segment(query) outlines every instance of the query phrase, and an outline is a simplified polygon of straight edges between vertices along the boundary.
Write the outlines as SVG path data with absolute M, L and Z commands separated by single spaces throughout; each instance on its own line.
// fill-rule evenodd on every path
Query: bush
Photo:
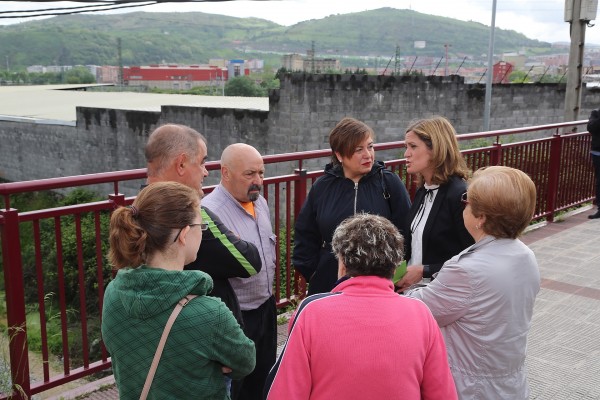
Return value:
M 226 96 L 254 97 L 265 97 L 267 94 L 265 89 L 258 85 L 250 78 L 246 76 L 238 76 L 227 81 L 224 91 Z

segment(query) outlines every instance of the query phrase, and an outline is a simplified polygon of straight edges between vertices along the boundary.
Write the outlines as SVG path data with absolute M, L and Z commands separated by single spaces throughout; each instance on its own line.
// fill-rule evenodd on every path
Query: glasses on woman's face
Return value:
M 466 192 L 464 193 L 463 193 L 461 197 L 461 201 L 465 207 L 469 204 L 467 192 Z
M 206 223 L 195 223 L 187 225 L 191 228 L 192 228 L 196 226 L 200 226 L 201 231 L 206 231 L 208 228 L 208 224 Z M 176 236 L 173 242 L 176 242 L 182 231 L 185 227 L 182 227 Z

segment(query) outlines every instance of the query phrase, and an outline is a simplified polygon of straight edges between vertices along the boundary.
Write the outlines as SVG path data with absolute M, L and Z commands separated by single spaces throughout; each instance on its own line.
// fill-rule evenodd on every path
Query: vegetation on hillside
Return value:
M 0 69 L 19 70 L 31 65 L 119 65 L 117 39 L 121 39 L 122 65 L 143 65 L 161 63 L 199 64 L 208 62 L 209 58 L 261 58 L 272 64 L 280 64 L 281 54 L 298 53 L 305 54 L 314 40 L 317 56 L 340 57 L 343 67 L 354 67 L 357 56 L 389 57 L 395 54 L 396 46 L 400 47 L 401 56 L 440 56 L 444 54 L 444 44 L 449 44 L 450 55 L 468 55 L 478 57 L 488 51 L 489 27 L 475 22 L 465 22 L 448 18 L 426 15 L 415 11 L 384 8 L 363 12 L 331 16 L 322 19 L 305 21 L 289 27 L 281 26 L 272 22 L 255 18 L 237 18 L 196 12 L 184 13 L 149 13 L 139 12 L 109 15 L 70 15 L 0 27 L 0 51 L 6 58 Z M 549 49 L 551 44 L 529 39 L 514 31 L 497 29 L 495 47 L 497 52 L 516 51 L 522 48 Z M 426 41 L 425 49 L 414 49 L 414 41 Z M 354 58 L 351 62 L 346 57 Z
M 63 72 L 29 73 L 25 71 L 18 71 L 13 72 L 9 71 L 0 71 L 0 84 L 30 84 L 34 85 L 53 84 L 83 84 L 96 83 L 96 78 L 86 67 L 78 66 Z

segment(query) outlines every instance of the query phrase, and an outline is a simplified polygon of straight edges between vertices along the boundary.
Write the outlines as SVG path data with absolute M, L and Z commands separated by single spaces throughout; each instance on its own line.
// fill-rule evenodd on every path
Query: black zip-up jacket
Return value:
M 295 269 L 300 272 L 309 283 L 309 294 L 321 293 L 330 291 L 337 280 L 338 264 L 331 250 L 331 241 L 335 228 L 346 218 L 360 211 L 387 217 L 402 233 L 410 205 L 409 195 L 403 183 L 397 175 L 386 169 L 382 162 L 376 161 L 371 170 L 356 183 L 345 177 L 341 167 L 328 164 L 325 169 L 325 174 L 315 181 L 297 218 L 295 225 L 294 250 L 292 259 Z M 384 196 L 384 184 L 389 197 Z
M 239 238 L 226 227 L 217 216 L 205 207 L 201 207 L 202 218 L 204 223 L 208 223 L 208 229 L 204 232 L 196 260 L 183 268 L 187 270 L 199 270 L 208 274 L 213 280 L 213 289 L 208 295 L 220 298 L 232 312 L 239 324 L 243 327 L 242 315 L 237 297 L 228 279 L 236 277 L 245 278 L 255 275 L 262 269 L 262 263 L 258 250 L 255 245 Z
M 590 133 L 592 137 L 591 150 L 600 152 L 600 110 L 593 110 L 590 115 L 589 120 L 587 125 L 587 129 Z
M 467 230 L 464 225 L 463 216 L 464 205 L 461 200 L 461 195 L 467 191 L 467 183 L 458 176 L 451 176 L 446 183 L 440 185 L 424 228 L 422 239 L 422 263 L 424 267 L 424 278 L 431 278 L 433 274 L 439 272 L 445 262 L 474 243 L 474 240 Z M 425 200 L 426 190 L 422 185 L 417 191 L 413 200 L 413 204 L 409 212 L 405 229 L 405 260 L 410 260 L 412 253 L 412 233 L 410 227 L 421 204 Z

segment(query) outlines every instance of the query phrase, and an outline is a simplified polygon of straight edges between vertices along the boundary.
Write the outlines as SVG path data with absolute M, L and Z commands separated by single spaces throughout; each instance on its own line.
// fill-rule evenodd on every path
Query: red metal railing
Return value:
M 145 169 L 12 183 L 0 184 L 0 196 L 4 196 L 4 209 L 0 209 L 0 227 L 5 285 L 11 375 L 15 398 L 25 398 L 73 380 L 110 368 L 110 358 L 103 346 L 93 356 L 89 350 L 94 339 L 89 336 L 88 312 L 101 317 L 103 289 L 110 272 L 104 257 L 108 249 L 102 247 L 107 234 L 105 222 L 109 213 L 117 206 L 129 204 L 134 200 L 119 193 L 119 182 L 146 178 Z M 463 135 L 458 136 L 461 142 L 493 140 L 493 143 L 462 151 L 472 170 L 489 165 L 506 165 L 521 169 L 531 176 L 538 188 L 535 218 L 552 221 L 557 212 L 593 200 L 593 172 L 589 156 L 591 142 L 588 132 L 560 134 L 561 130 L 569 132 L 588 121 L 566 123 Z M 278 306 L 284 308 L 306 291 L 303 283 L 294 272 L 291 262 L 293 242 L 293 223 L 312 183 L 323 171 L 308 171 L 302 167 L 305 160 L 330 157 L 330 150 L 320 150 L 264 156 L 265 164 L 293 164 L 294 174 L 265 178 L 264 194 L 272 208 L 274 230 L 280 238 L 277 259 L 280 270 L 275 282 Z M 11 208 L 11 196 L 20 193 L 70 188 L 112 182 L 114 190 L 107 200 L 70 206 L 24 212 Z M 27 310 L 38 310 L 40 336 L 43 371 L 42 382 L 31 381 L 27 331 L 28 325 Z M 49 348 L 48 325 L 54 319 L 60 319 L 61 354 L 55 361 Z M 405 171 L 405 160 L 401 158 L 385 160 L 388 167 L 400 175 L 413 195 L 417 184 Z M 80 339 L 81 360 L 73 366 L 71 337 L 75 331 Z M 67 284 L 77 286 L 79 309 L 72 310 L 67 307 L 76 300 L 65 298 Z M 24 260 L 21 238 L 31 234 L 34 256 Z M 404 141 L 376 144 L 376 151 L 394 150 L 399 154 Z M 547 137 L 514 142 L 516 135 L 542 131 Z M 52 373 L 50 366 L 58 362 L 62 363 L 62 372 Z M 35 296 L 27 296 L 25 287 L 36 286 Z M 218 162 L 207 164 L 208 170 L 218 170 Z M 71 221 L 75 228 L 65 232 L 68 226 L 65 221 Z M 58 296 L 58 301 L 47 302 L 49 296 Z M 48 310 L 58 302 L 58 312 Z M 0 398 L 5 398 L 12 393 L 0 394 Z

